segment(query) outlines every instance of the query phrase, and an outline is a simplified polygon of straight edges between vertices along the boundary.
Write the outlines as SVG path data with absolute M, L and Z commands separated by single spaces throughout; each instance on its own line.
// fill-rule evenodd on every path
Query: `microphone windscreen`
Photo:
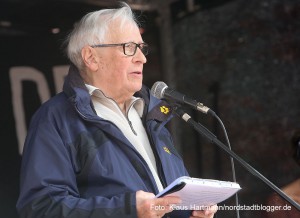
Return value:
M 155 97 L 159 99 L 162 99 L 164 94 L 164 90 L 169 87 L 165 84 L 165 83 L 161 81 L 158 81 L 154 83 L 151 89 L 151 94 Z

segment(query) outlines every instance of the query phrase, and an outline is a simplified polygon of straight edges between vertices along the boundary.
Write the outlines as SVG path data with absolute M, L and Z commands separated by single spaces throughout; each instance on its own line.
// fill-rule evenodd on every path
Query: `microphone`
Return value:
M 205 106 L 201 103 L 188 97 L 185 95 L 178 92 L 174 90 L 169 88 L 165 83 L 161 81 L 156 81 L 158 82 L 155 82 L 151 89 L 151 94 L 157 98 L 160 99 L 173 100 L 179 103 L 183 103 L 186 104 L 199 111 L 206 114 L 209 113 L 214 115 L 215 113 L 209 108 Z

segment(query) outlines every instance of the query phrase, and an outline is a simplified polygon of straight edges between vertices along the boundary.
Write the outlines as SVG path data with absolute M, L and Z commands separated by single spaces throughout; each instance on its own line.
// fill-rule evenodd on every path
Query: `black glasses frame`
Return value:
M 146 43 L 138 43 L 132 42 L 128 42 L 126 43 L 110 44 L 101 44 L 91 45 L 92 48 L 99 47 L 109 47 L 122 46 L 123 48 L 123 53 L 127 56 L 134 56 L 136 53 L 138 47 L 142 52 L 145 55 L 149 54 L 148 53 L 148 44 Z M 135 47 L 133 54 L 127 54 L 126 51 L 126 46 L 131 46 L 129 45 L 134 45 Z

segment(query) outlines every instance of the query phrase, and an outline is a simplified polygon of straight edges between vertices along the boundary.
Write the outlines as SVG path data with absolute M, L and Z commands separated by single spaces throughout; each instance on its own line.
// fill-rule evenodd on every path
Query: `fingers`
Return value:
M 207 218 L 213 218 L 215 213 L 217 212 L 217 205 L 213 205 L 209 207 L 205 210 L 196 210 L 192 212 L 192 214 L 191 218 L 197 218 L 195 217 L 200 218 L 198 217 Z
M 179 204 L 181 202 L 180 198 L 176 197 L 164 197 L 160 198 L 154 198 L 150 205 L 150 210 L 154 211 L 154 213 L 157 213 L 160 217 L 160 215 L 163 216 L 163 215 L 172 211 L 173 211 L 173 205 Z
M 299 205 L 300 203 L 300 196 L 292 196 L 293 201 L 294 199 Z
M 193 211 L 192 214 L 193 215 L 189 218 L 213 218 L 214 214 L 215 213 L 211 213 L 207 211 Z
M 180 204 L 181 202 L 180 198 L 176 197 L 167 197 L 155 198 L 154 194 L 142 191 L 138 191 L 136 194 L 136 200 L 137 212 L 138 218 L 153 218 L 162 217 L 167 213 L 171 212 L 175 209 L 174 205 Z M 200 218 L 198 217 L 207 218 L 213 218 L 217 210 L 217 205 L 213 205 L 208 207 L 207 206 L 205 210 L 196 210 L 192 212 L 192 214 L 191 218 Z
M 171 196 L 173 197 L 169 196 L 167 197 L 156 198 L 155 201 L 156 204 L 165 205 L 172 205 L 181 203 L 181 201 L 179 197 Z
M 162 217 L 167 213 L 171 212 L 173 209 L 172 205 L 177 204 L 181 202 L 179 198 L 177 197 L 169 197 L 155 198 L 155 196 L 151 193 L 146 192 L 142 191 L 138 191 L 136 194 L 137 212 L 139 218 L 147 218 L 158 217 Z

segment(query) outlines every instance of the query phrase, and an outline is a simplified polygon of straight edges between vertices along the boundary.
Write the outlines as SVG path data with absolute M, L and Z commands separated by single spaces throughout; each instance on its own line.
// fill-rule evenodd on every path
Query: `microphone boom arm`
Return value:
M 212 133 L 205 127 L 201 124 L 195 121 L 191 118 L 191 116 L 186 113 L 181 109 L 177 107 L 174 107 L 174 110 L 175 114 L 181 118 L 195 129 L 196 131 L 204 136 L 222 149 L 229 155 L 237 161 L 254 176 L 258 178 L 271 188 L 273 190 L 284 199 L 290 203 L 292 205 L 298 210 L 300 211 L 300 205 L 288 196 L 280 189 L 260 173 L 254 168 L 245 161 L 226 146 L 220 141 L 218 140 L 216 136 Z

